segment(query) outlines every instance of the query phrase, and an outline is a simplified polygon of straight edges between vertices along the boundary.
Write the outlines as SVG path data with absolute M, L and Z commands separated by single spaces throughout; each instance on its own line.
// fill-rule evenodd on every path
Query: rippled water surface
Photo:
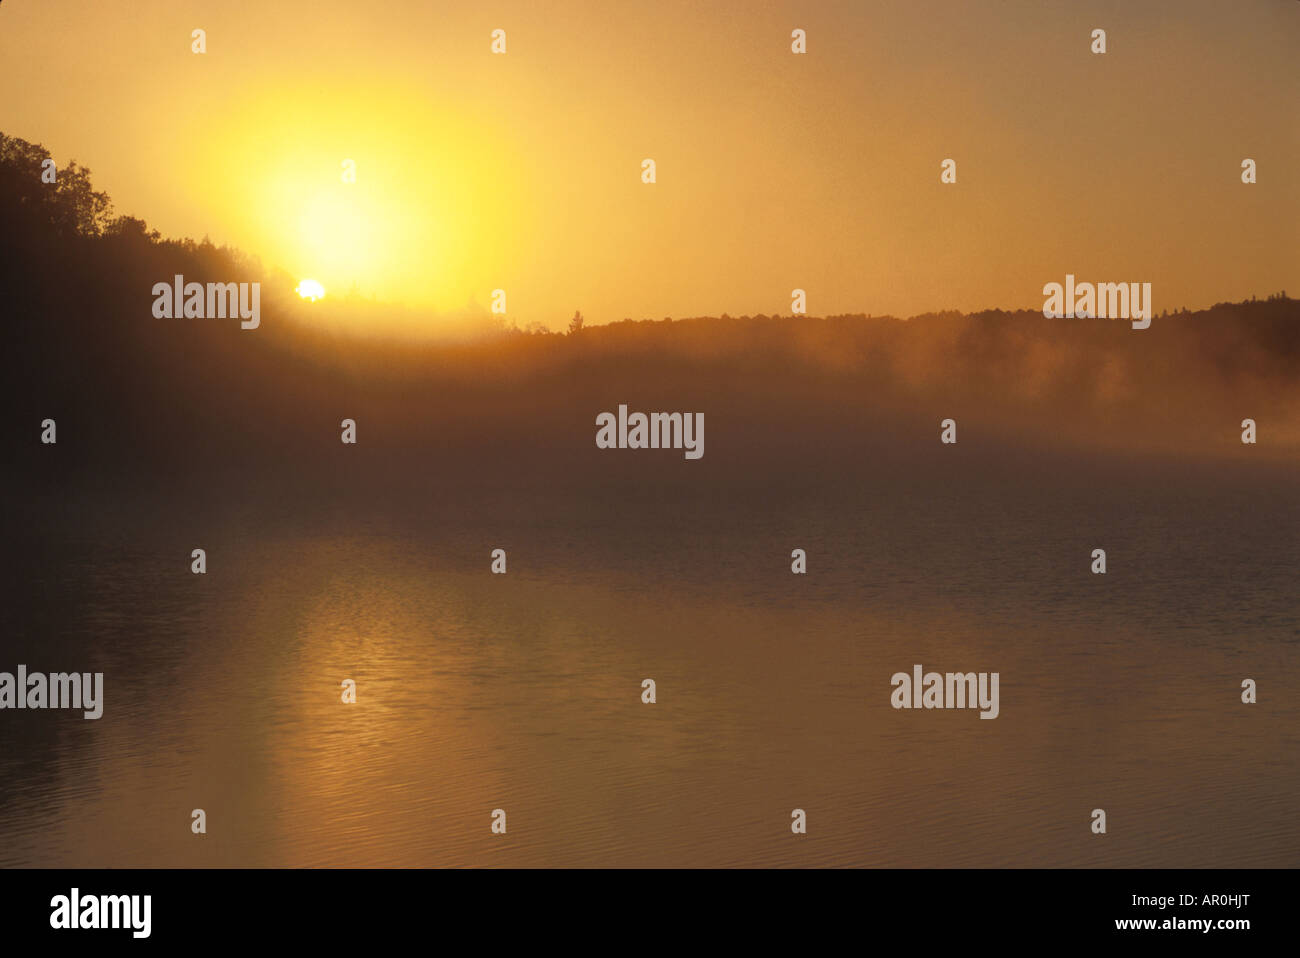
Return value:
M 821 475 L 773 486 L 760 480 L 672 485 L 637 479 L 540 488 L 523 474 L 488 488 L 430 484 L 426 494 L 327 491 L 305 495 L 50 492 L 32 504 L 9 543 L 14 559 L 4 587 L 8 625 L 2 669 L 103 671 L 106 715 L 96 723 L 71 712 L 0 711 L 0 865 L 418 865 L 1295 866 L 1300 860 L 1294 798 L 1299 787 L 1300 493 L 1292 475 L 1237 467 L 1135 472 L 1122 464 L 1090 471 L 893 474 L 880 481 Z M 1000 672 L 1000 717 L 982 722 L 975 711 L 894 711 L 889 676 L 917 663 L 929 670 Z M 189 574 L 190 549 L 207 549 L 209 573 Z M 489 574 L 489 551 L 507 549 L 508 574 Z M 808 550 L 808 575 L 790 574 L 791 549 Z M 1107 549 L 1109 574 L 1090 575 L 1090 552 Z M 1240 704 L 1240 681 L 1258 681 L 1259 704 Z M 808 835 L 790 834 L 791 809 L 807 810 Z M 191 809 L 206 809 L 208 834 L 190 834 Z M 1091 835 L 1089 814 L 1105 808 L 1109 834 Z M 507 810 L 507 835 L 489 832 L 494 808 Z M 656 679 L 658 703 L 641 704 L 641 680 Z M 357 681 L 357 705 L 340 703 L 340 682 Z

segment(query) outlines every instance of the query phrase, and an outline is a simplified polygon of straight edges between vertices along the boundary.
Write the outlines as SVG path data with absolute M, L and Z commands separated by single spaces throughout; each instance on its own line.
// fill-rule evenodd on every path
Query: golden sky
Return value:
M 1071 272 L 1086 280 L 1152 282 L 1155 312 L 1300 288 L 1300 4 L 1292 0 L 1118 0 L 903 0 L 830 3 L 525 0 L 482 2 L 279 0 L 9 0 L 0 7 L 0 129 L 88 166 L 117 206 L 170 236 L 212 237 L 330 288 L 451 312 L 506 289 L 510 316 L 559 328 L 577 308 L 591 321 L 715 314 L 789 313 L 791 289 L 806 289 L 809 313 L 917 313 L 935 309 L 1042 308 L 1041 287 Z M 789 52 L 793 28 L 807 30 L 808 54 Z M 958 183 L 940 184 L 940 162 L 956 159 Z M 1240 183 L 1244 157 L 1258 162 L 1258 184 Z M 1092 54 L 1090 32 L 1106 29 L 1108 53 Z M 641 183 L 641 160 L 657 161 L 658 183 Z M 508 53 L 492 55 L 490 32 L 505 29 Z M 207 30 L 207 53 L 191 53 L 193 29 Z M 341 182 L 343 160 L 356 161 L 357 183 Z

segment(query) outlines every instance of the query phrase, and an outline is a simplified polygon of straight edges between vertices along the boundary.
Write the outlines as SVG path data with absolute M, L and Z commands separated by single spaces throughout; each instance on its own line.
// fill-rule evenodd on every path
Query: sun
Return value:
M 295 290 L 302 298 L 307 299 L 313 302 L 325 296 L 325 289 L 321 283 L 313 279 L 302 279 Z

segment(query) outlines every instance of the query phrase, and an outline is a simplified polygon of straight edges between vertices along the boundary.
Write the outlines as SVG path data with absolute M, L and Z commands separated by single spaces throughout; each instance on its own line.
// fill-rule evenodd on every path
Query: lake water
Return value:
M 1300 861 L 1294 797 L 1300 784 L 1300 490 L 1294 470 L 1227 462 L 1203 466 L 1111 460 L 943 470 L 892 462 L 887 468 L 665 480 L 661 475 L 499 475 L 494 482 L 423 481 L 355 489 L 303 475 L 231 486 L 70 486 L 7 496 L 12 511 L 3 670 L 104 672 L 105 717 L 90 722 L 74 711 L 0 712 L 0 865 L 75 866 L 1296 866 Z M 927 670 L 1000 672 L 1000 717 L 990 722 L 971 710 L 893 710 L 889 677 L 918 663 Z M 790 574 L 791 549 L 808 550 L 808 575 Z M 490 551 L 507 549 L 508 574 L 490 575 Z M 1090 574 L 1092 548 L 1107 549 L 1108 574 Z M 189 573 L 193 547 L 207 549 L 207 575 Z M 1242 678 L 1257 680 L 1259 704 L 1240 703 Z M 1091 809 L 1106 809 L 1108 834 L 1090 833 Z M 791 809 L 807 811 L 808 835 L 791 834 Z M 193 808 L 207 811 L 207 835 L 190 834 Z M 340 703 L 341 680 L 357 681 L 357 705 Z M 641 704 L 641 680 L 657 681 L 657 704 Z M 490 833 L 494 808 L 507 810 L 507 834 Z

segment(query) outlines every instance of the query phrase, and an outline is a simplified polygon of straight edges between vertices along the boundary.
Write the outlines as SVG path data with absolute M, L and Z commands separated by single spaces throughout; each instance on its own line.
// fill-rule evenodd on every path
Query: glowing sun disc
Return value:
M 312 279 L 302 279 L 295 291 L 303 298 L 313 302 L 325 296 L 325 290 L 321 283 Z

